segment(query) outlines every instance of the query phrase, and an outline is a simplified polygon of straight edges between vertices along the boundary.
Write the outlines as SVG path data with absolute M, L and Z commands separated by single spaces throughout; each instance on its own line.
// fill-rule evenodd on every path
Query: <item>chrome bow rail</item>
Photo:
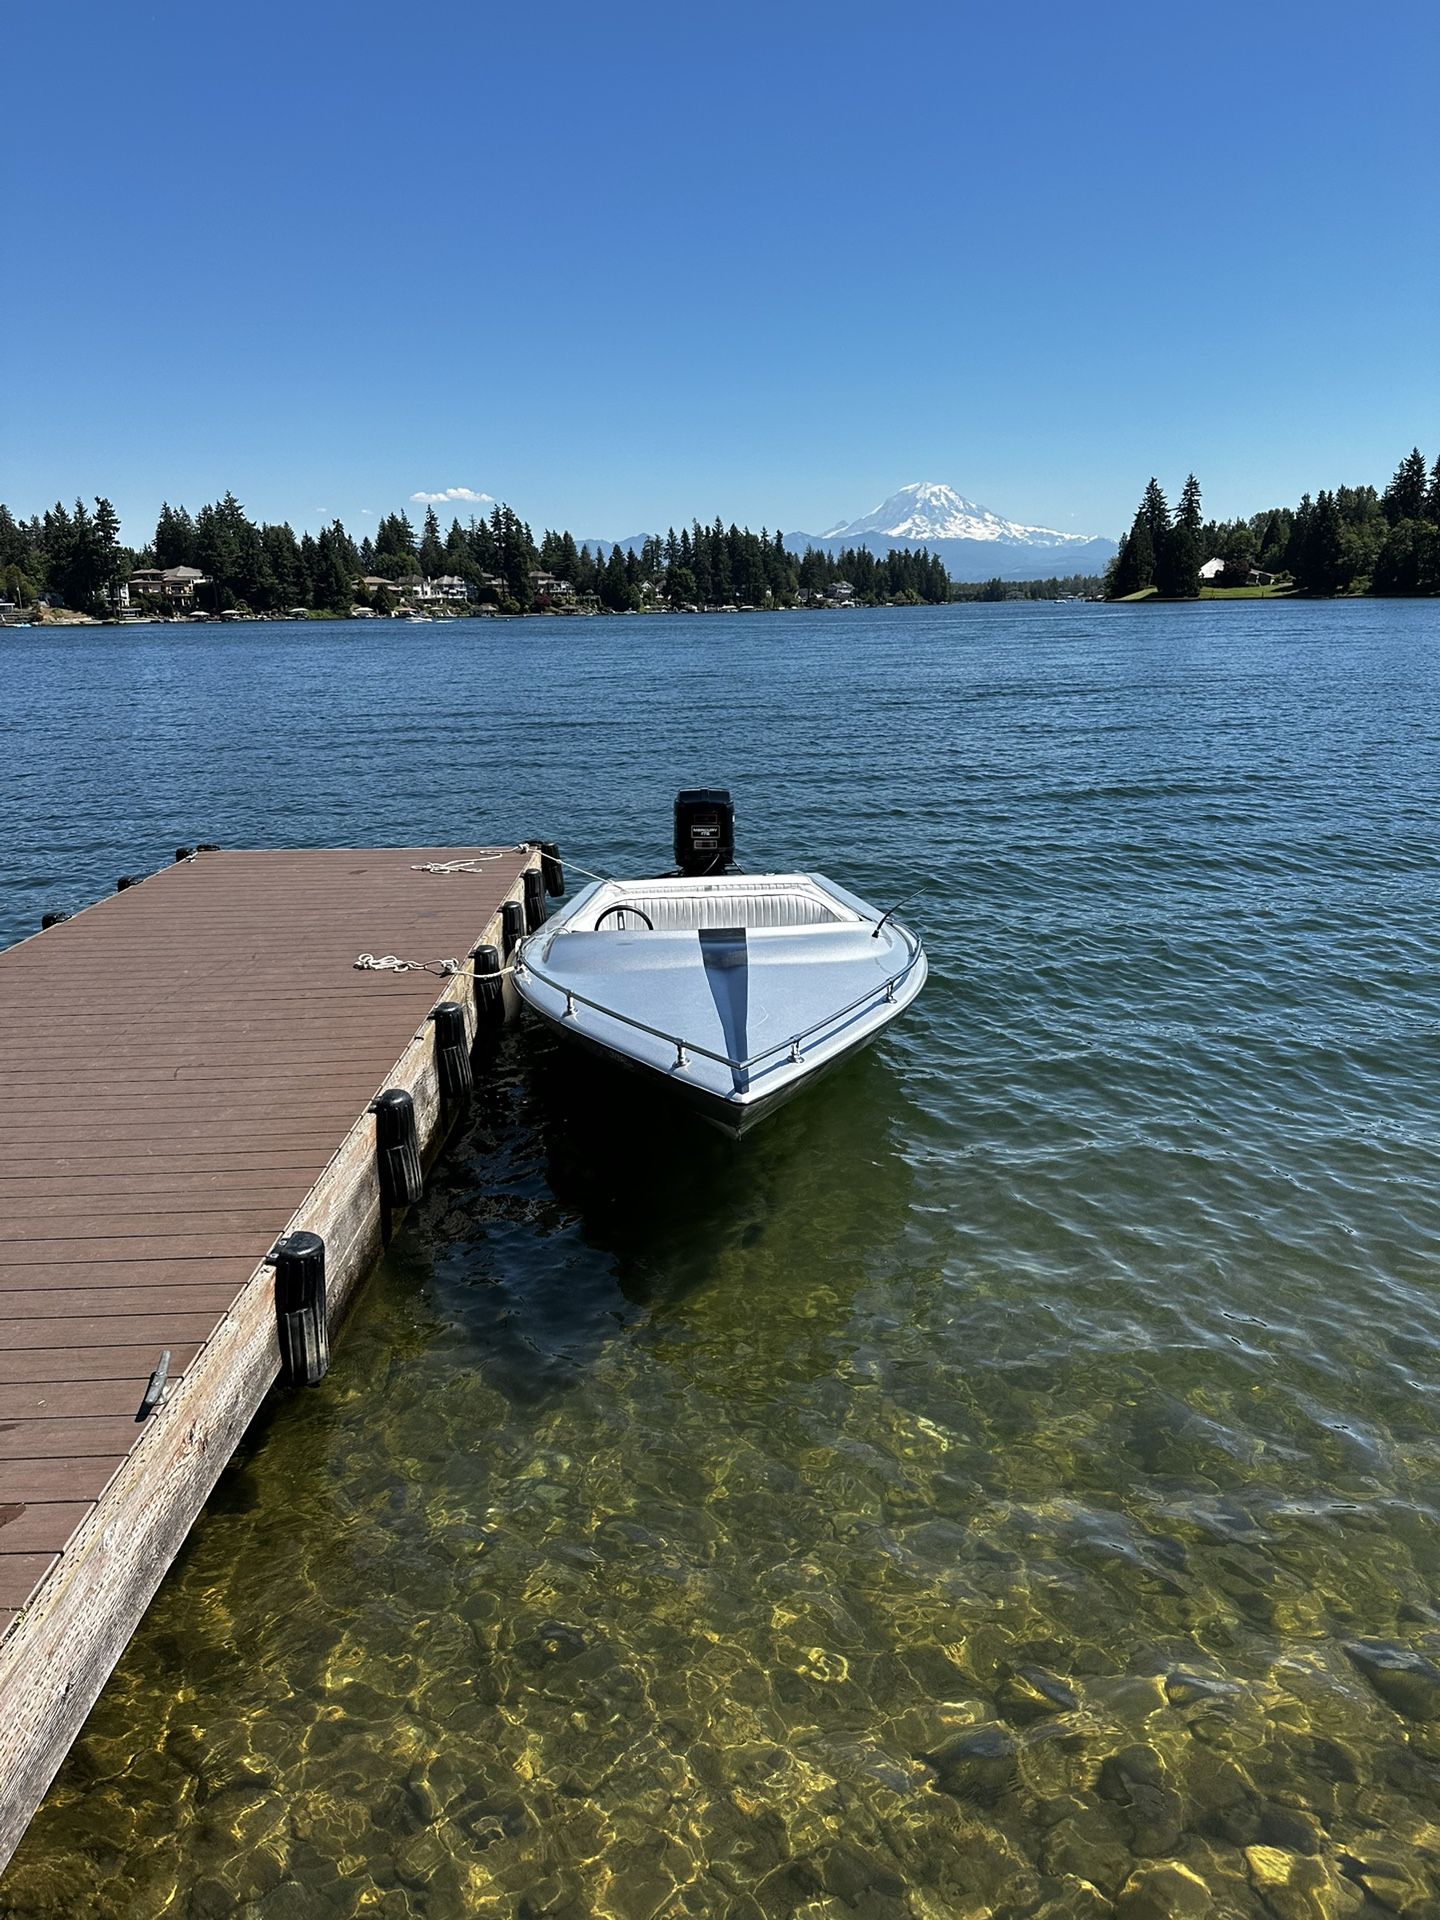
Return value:
M 576 1019 L 576 1007 L 584 1007 L 676 1048 L 675 1068 L 685 1067 L 692 1053 L 730 1070 L 739 1088 L 757 1064 L 787 1051 L 790 1063 L 802 1062 L 804 1041 L 880 999 L 893 1003 L 896 991 L 921 959 L 924 949 L 918 936 L 893 918 L 888 925 L 905 940 L 909 955 L 900 970 L 847 1005 L 824 1016 L 799 1033 L 738 1061 L 617 1011 L 570 988 L 550 976 L 528 959 L 525 949 L 538 935 L 531 935 L 516 951 L 515 972 L 525 972 L 565 999 L 563 1018 Z

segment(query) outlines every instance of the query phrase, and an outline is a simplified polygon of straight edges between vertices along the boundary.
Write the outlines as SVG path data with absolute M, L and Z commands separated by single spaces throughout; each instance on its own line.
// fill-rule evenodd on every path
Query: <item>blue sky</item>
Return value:
M 11 10 L 0 138 L 5 290 L 0 328 L 0 497 L 25 514 L 62 495 L 109 493 L 138 541 L 163 497 L 195 506 L 231 487 L 254 516 L 311 526 L 336 513 L 353 527 L 422 493 L 461 487 L 506 498 L 533 523 L 615 536 L 699 515 L 812 531 L 865 511 L 903 482 L 940 479 L 1012 518 L 1115 534 L 1153 470 L 1173 493 L 1193 465 L 1212 511 L 1247 512 L 1341 480 L 1384 480 L 1413 441 L 1440 453 L 1440 176 L 1433 145 L 1440 34 L 1433 4 L 1063 5 L 563 5 L 190 4 L 73 0 Z

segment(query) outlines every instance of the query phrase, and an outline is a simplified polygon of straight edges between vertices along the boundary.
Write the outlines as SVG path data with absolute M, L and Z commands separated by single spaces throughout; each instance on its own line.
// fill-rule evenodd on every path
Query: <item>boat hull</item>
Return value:
M 743 1105 L 685 1079 L 629 1057 L 577 1029 L 573 1023 L 534 1008 L 543 1025 L 571 1046 L 605 1067 L 659 1090 L 662 1097 L 730 1138 L 739 1139 L 792 1100 L 808 1092 L 833 1071 L 853 1059 L 880 1037 L 879 1032 L 864 1035 L 835 1055 L 802 1072 L 792 1080 Z

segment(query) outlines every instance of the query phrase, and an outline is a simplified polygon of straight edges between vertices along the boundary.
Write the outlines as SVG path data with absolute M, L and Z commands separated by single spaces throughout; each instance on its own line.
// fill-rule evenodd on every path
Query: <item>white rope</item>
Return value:
M 603 883 L 609 883 L 615 880 L 616 875 L 597 873 L 584 867 L 568 855 L 562 860 L 566 870 Z M 699 878 L 714 877 L 718 878 L 731 876 L 716 874 L 695 876 Z M 740 876 L 741 870 L 736 866 L 731 872 L 736 876 Z M 653 877 L 682 877 L 674 874 Z M 620 884 L 627 884 L 621 880 Z
M 366 970 L 401 974 L 416 971 L 433 973 L 441 977 L 452 977 L 464 971 L 463 963 L 457 958 L 426 962 L 401 959 L 393 954 L 377 955 L 363 951 L 353 964 L 355 970 Z
M 353 969 L 401 974 L 413 971 L 429 972 L 443 978 L 462 977 L 490 980 L 511 976 L 518 970 L 515 964 L 506 965 L 495 971 L 481 974 L 470 965 L 457 958 L 428 962 L 406 960 L 392 954 L 379 956 L 369 953 L 361 953 L 353 964 Z
M 419 872 L 448 875 L 461 873 L 480 874 L 487 865 L 504 858 L 509 854 L 527 850 L 525 844 L 521 843 L 511 848 L 446 862 L 413 863 L 410 870 Z

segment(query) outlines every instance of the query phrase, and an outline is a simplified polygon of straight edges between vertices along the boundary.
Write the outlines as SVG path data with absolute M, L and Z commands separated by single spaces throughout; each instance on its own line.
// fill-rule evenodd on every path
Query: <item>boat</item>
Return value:
M 921 992 L 928 965 L 920 937 L 898 920 L 818 872 L 746 874 L 733 867 L 733 804 L 725 789 L 687 789 L 675 801 L 677 871 L 654 879 L 596 879 L 519 941 L 512 958 L 514 986 L 525 1005 L 564 1038 L 653 1082 L 729 1135 L 740 1136 L 877 1037 Z

